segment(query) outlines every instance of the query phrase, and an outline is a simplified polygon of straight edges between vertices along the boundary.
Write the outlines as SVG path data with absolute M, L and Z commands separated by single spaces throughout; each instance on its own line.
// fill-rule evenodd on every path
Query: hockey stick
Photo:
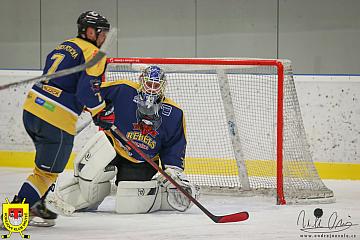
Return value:
M 204 213 L 216 223 L 238 222 L 248 220 L 249 216 L 248 212 L 244 211 L 227 215 L 219 216 L 213 214 L 209 211 L 200 203 L 189 193 L 174 180 L 163 170 L 146 154 L 135 145 L 132 140 L 127 139 L 127 137 L 114 125 L 110 128 L 135 151 L 151 165 L 155 169 L 159 172 L 177 188 L 181 192 L 191 201 Z
M 0 90 L 2 90 L 6 89 L 10 87 L 21 85 L 23 84 L 32 82 L 37 81 L 43 82 L 52 79 L 69 75 L 78 72 L 82 71 L 93 66 L 99 62 L 102 58 L 106 56 L 106 53 L 114 37 L 116 32 L 116 28 L 113 28 L 108 34 L 106 40 L 103 45 L 96 54 L 91 60 L 83 64 L 77 66 L 52 73 L 32 78 L 29 79 L 11 83 L 0 86 Z

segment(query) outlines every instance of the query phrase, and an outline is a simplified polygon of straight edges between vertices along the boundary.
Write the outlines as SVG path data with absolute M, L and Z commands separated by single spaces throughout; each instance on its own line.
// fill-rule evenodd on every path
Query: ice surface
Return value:
M 305 211 L 305 222 L 311 225 L 315 224 L 314 210 L 320 207 L 323 211 L 323 216 L 316 221 L 322 227 L 323 233 L 343 229 L 340 225 L 353 225 L 349 228 L 335 234 L 339 236 L 313 236 L 312 239 L 360 239 L 360 181 L 341 181 L 329 180 L 324 183 L 335 192 L 336 203 L 330 204 L 300 205 L 293 205 L 279 206 L 275 205 L 275 199 L 262 197 L 209 196 L 202 195 L 200 201 L 205 206 L 214 214 L 222 215 L 247 210 L 251 216 L 247 221 L 236 223 L 218 224 L 214 223 L 195 206 L 186 213 L 170 212 L 158 212 L 149 214 L 127 215 L 119 215 L 114 212 L 114 196 L 109 196 L 101 205 L 98 212 L 84 213 L 77 213 L 70 217 L 59 217 L 55 227 L 45 228 L 28 227 L 23 233 L 30 234 L 30 239 L 38 240 L 42 239 L 63 240 L 96 239 L 165 240 L 185 240 L 194 239 L 199 240 L 203 239 L 210 240 L 237 239 L 308 239 L 300 235 L 305 233 L 300 230 L 303 224 L 297 225 L 298 217 L 301 211 Z M 6 196 L 10 201 L 17 192 L 23 182 L 32 169 L 0 168 L 0 201 L 4 204 Z M 71 177 L 71 172 L 67 171 L 60 178 L 65 179 Z M 21 239 L 18 233 L 14 233 L 9 239 Z M 0 234 L 7 234 L 6 230 L 1 230 Z M 335 221 L 338 227 L 331 227 Z M 336 220 L 334 214 L 338 214 Z

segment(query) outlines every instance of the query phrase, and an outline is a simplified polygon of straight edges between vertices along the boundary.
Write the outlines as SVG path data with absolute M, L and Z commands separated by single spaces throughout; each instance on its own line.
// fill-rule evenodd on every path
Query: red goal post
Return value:
M 131 79 L 137 82 L 137 74 L 148 65 L 159 65 L 167 72 L 169 85 L 174 87 L 169 89 L 169 94 L 172 99 L 184 107 L 185 119 L 192 123 L 188 144 L 196 144 L 200 150 L 191 150 L 190 155 L 198 156 L 213 151 L 211 157 L 193 157 L 188 159 L 199 159 L 202 169 L 215 169 L 222 163 L 237 162 L 229 168 L 237 168 L 238 177 L 230 176 L 229 172 L 211 174 L 214 170 L 193 170 L 191 164 L 187 165 L 187 157 L 185 161 L 186 171 L 195 173 L 189 175 L 195 183 L 210 191 L 233 192 L 245 193 L 249 191 L 262 192 L 269 192 L 276 195 L 278 204 L 286 204 L 287 200 L 300 201 L 304 199 L 328 199 L 333 197 L 333 193 L 323 184 L 316 171 L 309 150 L 305 149 L 307 144 L 292 74 L 291 62 L 287 60 L 267 59 L 217 59 L 185 58 L 108 58 L 105 81 L 113 81 L 119 79 Z M 224 139 L 218 140 L 226 142 L 232 147 L 221 157 L 222 151 L 220 147 L 216 150 L 210 146 L 206 150 L 206 139 L 201 145 L 196 141 L 208 128 L 201 129 L 204 118 L 200 113 L 206 107 L 212 120 L 220 111 L 224 116 L 225 123 L 218 124 L 216 119 L 216 126 L 222 125 L 222 133 L 227 129 L 229 134 L 221 134 Z M 301 150 L 291 150 L 294 146 L 284 148 L 284 141 L 293 141 L 298 133 L 284 134 L 284 123 L 286 131 L 292 131 L 289 124 L 295 122 L 302 139 Z M 270 140 L 261 143 L 263 137 L 261 132 L 257 132 L 259 128 L 264 128 Z M 260 146 L 268 148 L 262 156 L 258 156 L 256 151 L 264 151 Z M 272 96 L 268 97 L 252 95 L 256 92 L 265 95 L 269 92 Z M 267 115 L 275 121 L 267 123 L 267 117 L 260 114 Z M 201 86 L 197 91 L 191 91 L 192 86 Z M 259 142 L 249 147 L 246 138 L 251 142 Z M 237 99 L 244 91 L 250 94 Z M 252 108 L 251 101 L 256 102 L 251 112 L 245 112 Z M 289 100 L 292 110 L 285 109 Z M 203 101 L 211 103 L 202 108 Z M 253 127 L 254 133 L 244 131 Z M 247 101 L 247 106 L 237 106 Z M 268 130 L 275 125 L 276 131 Z M 267 127 L 262 127 L 262 122 L 266 122 Z M 274 109 L 273 113 L 268 114 L 269 109 Z M 260 169 L 262 165 L 272 167 Z M 260 103 L 256 100 L 261 98 L 265 98 Z M 242 122 L 250 123 L 243 127 Z M 263 107 L 267 102 L 272 102 L 267 106 Z M 247 115 L 251 119 L 244 121 Z M 192 98 L 191 102 L 183 99 Z M 291 90 L 285 92 L 284 87 Z M 215 156 L 217 150 L 220 156 Z M 295 151 L 289 154 L 285 151 Z M 294 159 L 288 159 L 292 154 Z M 316 191 L 322 192 L 316 196 Z M 276 149 L 272 155 L 272 148 Z M 284 122 L 284 113 L 287 120 Z M 238 86 L 246 83 L 244 87 Z M 291 185 L 296 185 L 294 190 Z M 267 86 L 271 81 L 271 87 Z M 196 94 L 201 95 L 200 99 Z M 212 99 L 216 95 L 216 100 Z M 227 160 L 231 158 L 236 160 Z

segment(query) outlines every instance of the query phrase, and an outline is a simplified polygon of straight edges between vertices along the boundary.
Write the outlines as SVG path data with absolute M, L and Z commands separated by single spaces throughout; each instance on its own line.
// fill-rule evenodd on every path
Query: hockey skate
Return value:
M 30 212 L 30 217 L 29 226 L 48 227 L 54 226 L 55 225 L 55 221 L 57 217 L 57 214 L 53 212 L 46 208 L 44 200 L 45 198 L 43 197 L 31 207 Z
M 56 184 L 52 184 L 46 192 L 40 199 L 40 200 L 35 203 L 30 209 L 30 217 L 29 226 L 46 227 L 50 227 L 55 225 L 55 221 L 57 217 L 57 214 L 51 211 L 46 207 L 45 203 L 45 199 L 50 191 L 54 191 L 55 185 Z

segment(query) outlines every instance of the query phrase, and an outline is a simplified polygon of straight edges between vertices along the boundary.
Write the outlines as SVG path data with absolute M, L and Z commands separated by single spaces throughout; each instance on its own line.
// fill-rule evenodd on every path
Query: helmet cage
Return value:
M 166 79 L 164 71 L 160 68 L 156 66 L 152 66 L 145 68 L 139 78 L 140 87 L 138 91 L 137 99 L 138 111 L 144 115 L 151 116 L 159 116 L 159 111 L 161 107 L 161 104 L 164 99 L 165 88 L 166 84 Z
M 150 66 L 144 70 L 139 79 L 140 81 L 140 92 L 142 92 L 147 95 L 157 95 L 162 100 L 164 97 L 165 90 L 166 84 L 166 79 L 165 74 L 162 69 L 156 66 Z

